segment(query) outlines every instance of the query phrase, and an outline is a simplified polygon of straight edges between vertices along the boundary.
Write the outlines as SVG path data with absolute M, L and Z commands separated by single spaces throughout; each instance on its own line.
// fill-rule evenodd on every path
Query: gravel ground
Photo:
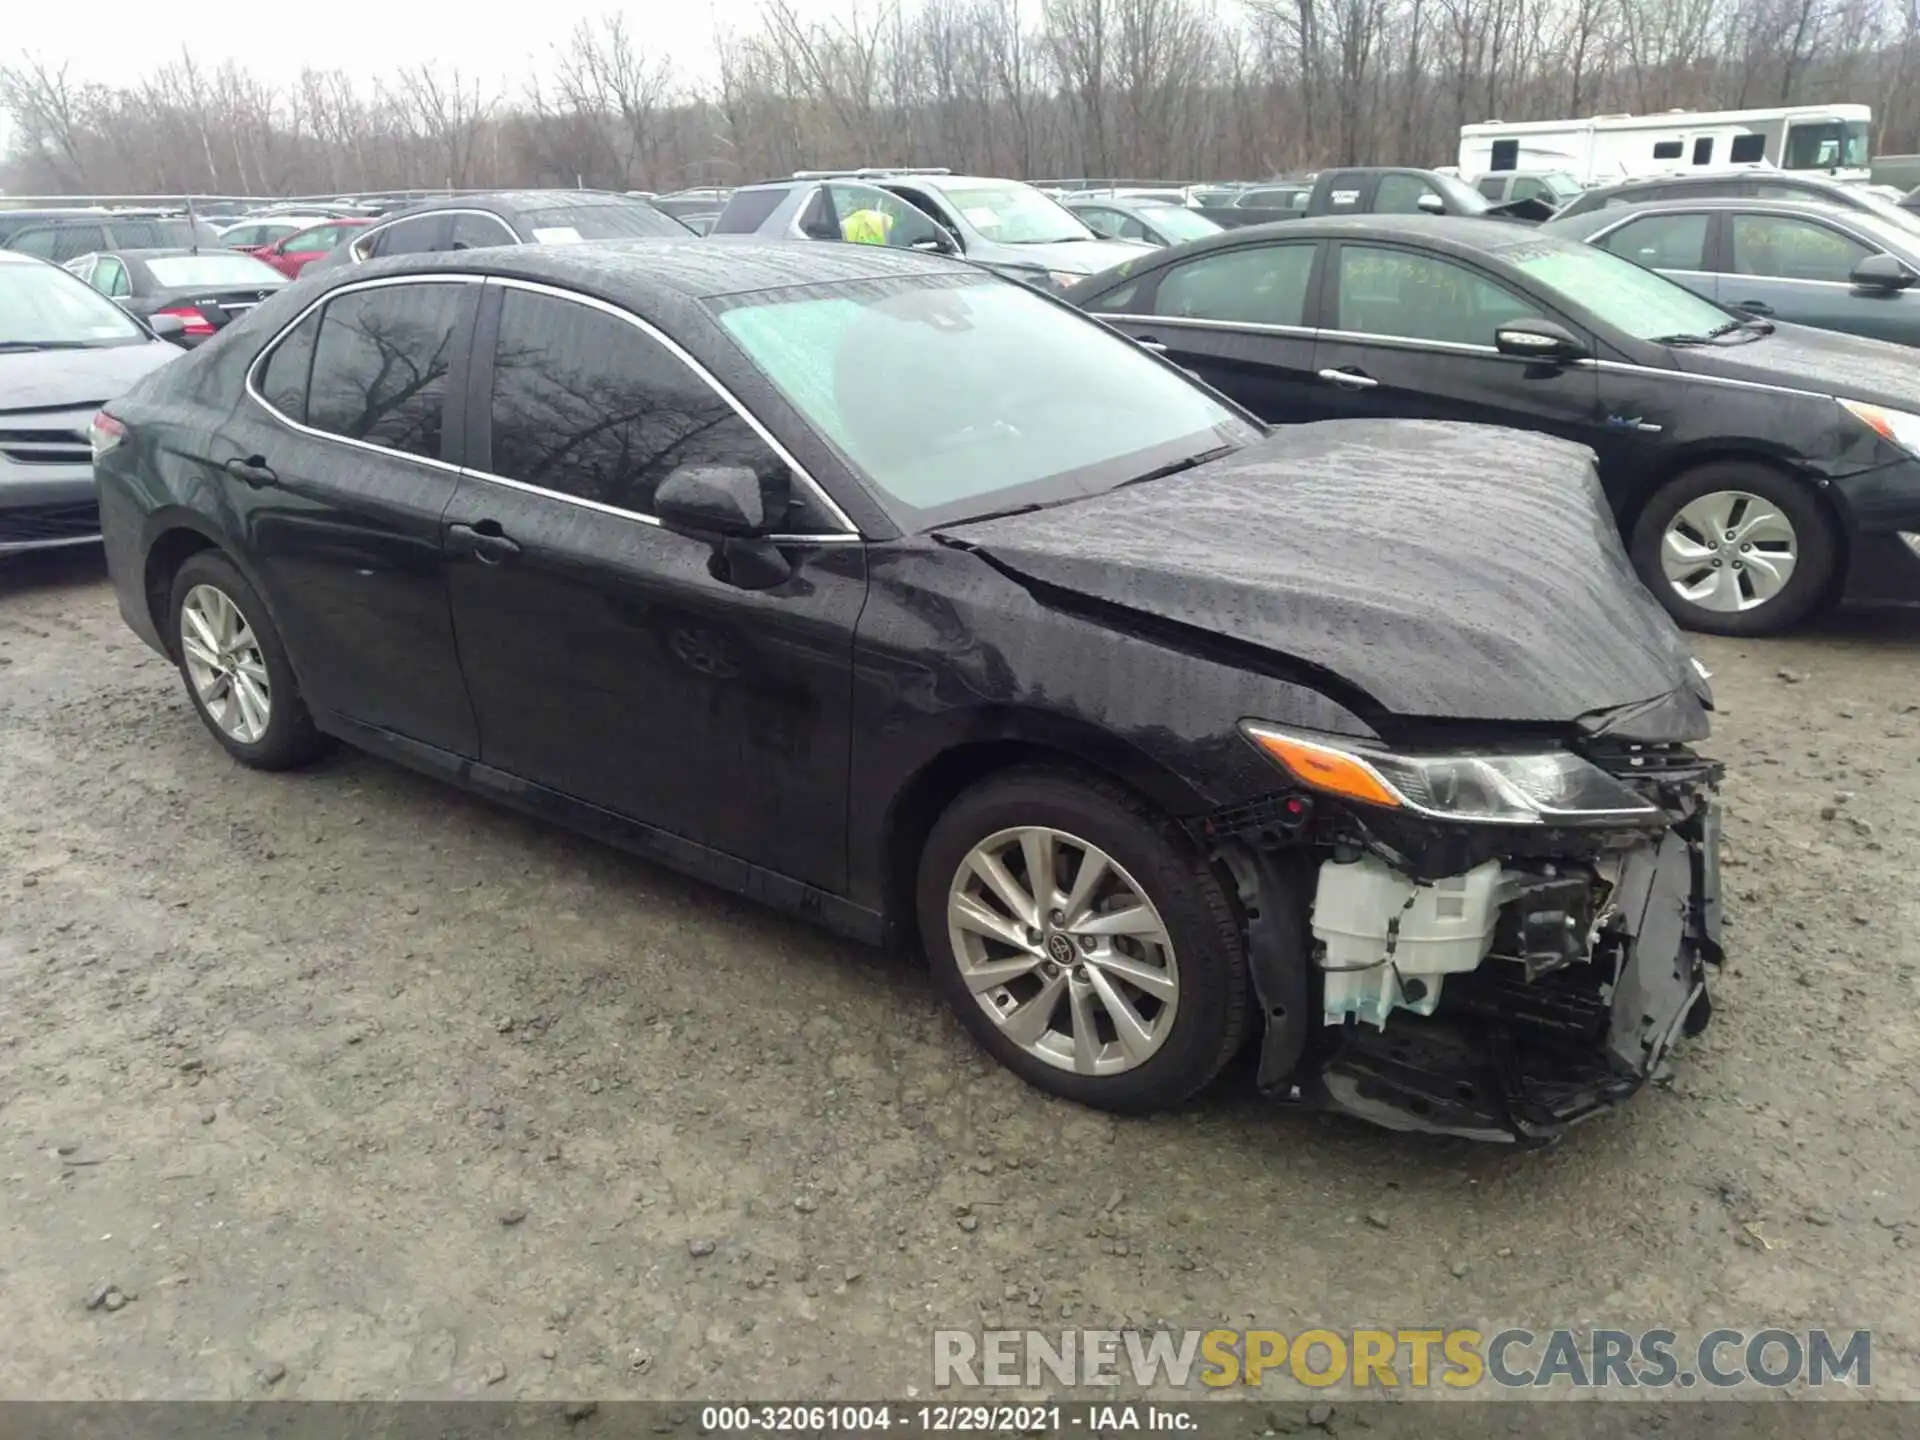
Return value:
M 1785 642 L 1701 641 L 1724 709 L 1713 749 L 1734 767 L 1727 785 L 1730 954 L 1711 1031 L 1682 1050 L 1673 1080 L 1541 1154 L 1389 1134 L 1256 1101 L 1241 1077 L 1186 1113 L 1126 1123 L 1041 1097 L 984 1062 L 937 1003 L 922 973 L 351 751 L 287 778 L 240 769 L 201 730 L 172 671 L 123 629 L 95 558 L 17 563 L 0 574 L 0 1289 L 9 1326 L 0 1367 L 2 1397 L 873 1397 L 926 1392 L 936 1325 L 1373 1325 L 1874 1326 L 1876 1393 L 1920 1397 L 1917 975 L 1920 959 L 1920 619 L 1849 618 Z

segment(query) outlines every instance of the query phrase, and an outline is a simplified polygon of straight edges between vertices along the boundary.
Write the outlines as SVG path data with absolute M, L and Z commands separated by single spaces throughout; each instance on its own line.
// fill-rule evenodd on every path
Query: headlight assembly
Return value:
M 1842 399 L 1838 402 L 1856 418 L 1873 430 L 1889 443 L 1914 456 L 1920 456 L 1920 415 L 1857 401 Z
M 1661 815 L 1660 808 L 1581 756 L 1557 749 L 1525 753 L 1450 753 L 1403 755 L 1347 742 L 1339 745 L 1249 721 L 1241 724 L 1242 734 L 1305 786 L 1369 805 L 1404 810 L 1437 819 L 1498 824 L 1573 824 L 1647 820 Z

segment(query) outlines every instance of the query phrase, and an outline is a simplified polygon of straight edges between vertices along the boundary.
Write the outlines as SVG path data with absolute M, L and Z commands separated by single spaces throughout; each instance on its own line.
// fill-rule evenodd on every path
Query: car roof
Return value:
M 1186 257 L 1207 249 L 1222 248 L 1264 239 L 1372 238 L 1386 240 L 1423 239 L 1441 241 L 1440 248 L 1486 252 L 1510 248 L 1540 234 L 1538 227 L 1510 221 L 1477 217 L 1422 215 L 1366 215 L 1309 217 L 1229 229 L 1179 247 L 1168 253 Z
M 335 284 L 413 272 L 478 272 L 553 284 L 642 310 L 666 296 L 703 301 L 758 291 L 876 279 L 961 274 L 986 276 L 977 268 L 936 256 L 869 245 L 801 244 L 743 236 L 721 242 L 690 236 L 550 246 L 534 245 L 392 257 L 324 273 Z
M 1811 189 L 1843 192 L 1850 188 L 1845 182 L 1835 181 L 1827 177 L 1768 168 L 1750 168 L 1730 171 L 1724 170 L 1698 174 L 1672 174 L 1635 177 L 1606 186 L 1594 187 L 1597 194 L 1612 194 L 1655 186 L 1684 186 L 1752 180 L 1801 186 Z
M 435 198 L 419 202 L 379 218 L 383 221 L 445 210 L 475 209 L 515 214 L 565 207 L 572 208 L 644 205 L 648 202 L 623 195 L 604 192 L 575 190 L 517 190 Z

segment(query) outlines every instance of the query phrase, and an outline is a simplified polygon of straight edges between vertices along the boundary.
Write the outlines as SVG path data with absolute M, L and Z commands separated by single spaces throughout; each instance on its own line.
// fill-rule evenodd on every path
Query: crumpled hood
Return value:
M 1339 421 L 1282 428 L 1266 441 L 1191 471 L 1033 513 L 941 528 L 939 537 L 972 549 L 1041 596 L 1086 597 L 1110 623 L 1125 624 L 1128 611 L 1156 620 L 1167 635 L 1190 629 L 1197 645 L 1224 636 L 1330 673 L 1392 716 L 1560 724 L 1676 694 L 1693 720 L 1679 728 L 1704 733 L 1699 680 L 1678 629 L 1632 572 L 1586 448 L 1534 433 L 1449 422 Z M 1698 738 L 1674 731 L 1668 714 L 1662 738 Z
M 1128 261 L 1138 261 L 1157 253 L 1154 247 L 1131 241 L 1097 239 L 1052 243 L 1004 245 L 1000 252 L 1011 263 L 1029 263 L 1043 269 L 1066 271 L 1082 274 L 1094 274 Z
M 78 350 L 49 350 L 0 353 L 0 416 L 11 411 L 67 409 L 104 403 L 121 395 L 143 376 L 184 352 L 162 340 L 141 344 Z
M 1779 322 L 1773 334 L 1740 345 L 1677 348 L 1672 352 L 1679 367 L 1691 373 L 1720 376 L 1876 403 L 1920 413 L 1920 348 L 1831 331 Z

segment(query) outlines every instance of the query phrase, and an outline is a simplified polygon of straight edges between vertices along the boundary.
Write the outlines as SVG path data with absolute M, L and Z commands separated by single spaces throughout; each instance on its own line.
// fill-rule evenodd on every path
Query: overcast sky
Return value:
M 260 77 L 284 83 L 306 66 L 344 70 L 363 80 L 428 60 L 459 67 L 518 90 L 522 78 L 545 65 L 579 20 L 618 10 L 627 16 L 629 32 L 649 50 L 668 53 L 682 74 L 699 80 L 710 76 L 716 28 L 746 30 L 755 23 L 757 0 L 649 0 L 627 6 L 611 0 L 513 0 L 498 4 L 395 0 L 317 7 L 271 0 L 260 3 L 156 8 L 151 0 L 100 0 L 76 9 L 42 0 L 0 0 L 0 60 L 23 53 L 72 62 L 71 76 L 119 83 L 137 79 L 142 70 L 178 56 L 181 43 L 188 44 L 196 61 L 210 68 L 232 58 Z M 827 15 L 852 10 L 855 0 L 794 0 L 802 14 Z

